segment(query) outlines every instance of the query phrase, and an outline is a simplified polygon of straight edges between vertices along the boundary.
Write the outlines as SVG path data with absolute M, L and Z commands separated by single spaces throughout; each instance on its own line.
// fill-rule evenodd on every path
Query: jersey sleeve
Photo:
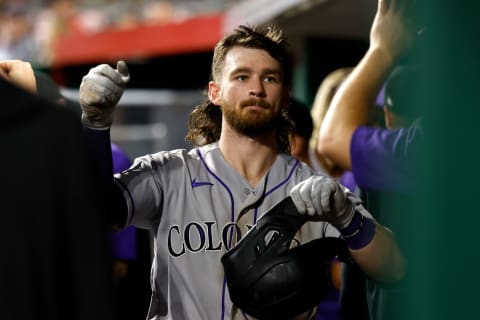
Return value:
M 404 192 L 410 191 L 415 185 L 418 171 L 417 165 L 420 158 L 419 153 L 419 148 L 423 138 L 420 128 L 415 126 L 394 130 L 379 128 L 361 126 L 355 130 L 351 140 L 350 151 L 352 168 L 357 184 L 361 187 L 371 191 Z
M 119 259 L 125 259 L 135 260 L 137 256 L 136 228 L 130 225 L 129 227 L 116 231 L 111 232 L 110 236 L 112 257 Z M 116 174 L 129 168 L 132 162 L 128 155 L 117 145 L 113 143 L 111 145 L 112 153 L 113 169 Z
M 160 182 L 156 176 L 149 157 L 145 157 L 137 158 L 129 169 L 120 173 L 115 174 L 115 181 L 117 185 L 122 192 L 126 200 L 128 211 L 128 216 L 126 226 L 133 225 L 140 228 L 150 229 L 159 222 L 158 214 L 160 211 L 163 200 L 163 194 Z

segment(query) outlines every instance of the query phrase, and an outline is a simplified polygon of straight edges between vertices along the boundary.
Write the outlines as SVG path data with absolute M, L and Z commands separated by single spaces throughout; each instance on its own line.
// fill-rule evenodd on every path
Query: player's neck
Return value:
M 222 135 L 219 141 L 219 146 L 225 160 L 254 187 L 257 185 L 274 163 L 278 153 L 275 136 L 271 134 L 256 138 L 253 138 L 237 134 L 225 133 L 222 130 Z

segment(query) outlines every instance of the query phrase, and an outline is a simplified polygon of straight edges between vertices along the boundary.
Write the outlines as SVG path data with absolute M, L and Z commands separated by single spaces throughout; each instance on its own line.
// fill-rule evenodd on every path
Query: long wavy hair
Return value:
M 292 59 L 288 47 L 288 43 L 281 30 L 274 26 L 259 31 L 252 27 L 241 25 L 231 34 L 223 38 L 215 47 L 214 52 L 211 70 L 211 80 L 218 81 L 221 75 L 224 65 L 226 56 L 230 49 L 234 47 L 244 47 L 264 50 L 280 63 L 283 72 L 282 79 L 283 83 L 287 88 L 291 88 L 292 72 Z M 188 132 L 185 140 L 199 146 L 208 144 L 219 140 L 221 132 L 222 120 L 222 113 L 221 108 L 212 104 L 208 97 L 208 87 L 204 92 L 203 100 L 201 104 L 196 106 L 189 116 L 188 127 Z M 289 136 L 293 131 L 293 124 L 288 115 L 287 108 L 282 108 L 282 113 L 277 125 L 277 142 L 279 149 L 283 152 L 290 153 Z

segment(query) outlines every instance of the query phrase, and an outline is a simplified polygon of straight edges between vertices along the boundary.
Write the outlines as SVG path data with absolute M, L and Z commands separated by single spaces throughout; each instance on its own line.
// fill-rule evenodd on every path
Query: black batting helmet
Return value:
M 339 255 L 343 257 L 348 256 L 348 250 L 343 240 L 336 238 L 322 238 L 291 248 L 292 240 L 298 230 L 307 220 L 306 216 L 298 212 L 290 197 L 287 197 L 265 214 L 237 245 L 224 255 L 221 260 L 224 268 L 227 284 L 232 302 L 244 312 L 258 319 L 286 319 L 310 310 L 325 298 L 328 292 L 330 284 L 329 267 L 332 258 Z

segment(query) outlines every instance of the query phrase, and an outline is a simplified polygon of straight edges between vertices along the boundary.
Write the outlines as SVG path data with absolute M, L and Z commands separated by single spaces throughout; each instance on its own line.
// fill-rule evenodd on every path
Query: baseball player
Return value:
M 247 315 L 233 306 L 229 296 L 220 259 L 223 254 L 233 247 L 267 210 L 290 195 L 299 211 L 309 216 L 312 221 L 303 226 L 295 240 L 301 243 L 325 236 L 344 237 L 356 262 L 371 278 L 388 282 L 400 279 L 404 273 L 403 257 L 390 231 L 377 223 L 357 199 L 332 179 L 314 174 L 311 168 L 290 156 L 288 138 L 291 129 L 286 117 L 292 71 L 286 40 L 278 28 L 262 30 L 241 26 L 216 45 L 213 58 L 211 80 L 208 85 L 205 102 L 195 108 L 190 115 L 187 139 L 198 146 L 190 150 L 162 151 L 137 158 L 129 169 L 115 175 L 111 184 L 115 194 L 115 204 L 122 215 L 115 222 L 125 226 L 133 225 L 153 230 L 155 237 L 155 251 L 151 274 L 152 297 L 147 319 L 246 319 Z M 80 91 L 82 118 L 92 148 L 98 152 L 99 167 L 106 169 L 110 164 L 109 132 L 115 108 L 130 77 L 126 63 L 120 60 L 115 69 L 106 64 L 93 67 L 82 80 Z M 313 315 L 306 309 L 307 319 Z
M 359 186 L 370 191 L 395 192 L 413 192 L 421 181 L 418 177 L 419 172 L 415 167 L 420 158 L 418 155 L 423 147 L 423 131 L 419 122 L 421 115 L 419 110 L 405 114 L 405 106 L 399 114 L 393 114 L 391 108 L 385 108 L 385 124 L 387 128 L 371 125 L 371 114 L 376 112 L 375 100 L 380 89 L 387 83 L 386 100 L 391 102 L 389 78 L 400 79 L 392 71 L 397 66 L 402 65 L 418 39 L 414 21 L 409 15 L 413 1 L 391 0 L 388 5 L 386 1 L 379 1 L 379 7 L 370 32 L 370 45 L 368 50 L 338 91 L 328 110 L 319 135 L 318 150 L 343 169 L 352 171 Z M 395 95 L 403 100 L 411 99 L 408 92 L 401 92 Z M 411 73 L 405 82 L 412 83 L 415 76 Z M 397 109 L 403 103 L 396 101 Z

